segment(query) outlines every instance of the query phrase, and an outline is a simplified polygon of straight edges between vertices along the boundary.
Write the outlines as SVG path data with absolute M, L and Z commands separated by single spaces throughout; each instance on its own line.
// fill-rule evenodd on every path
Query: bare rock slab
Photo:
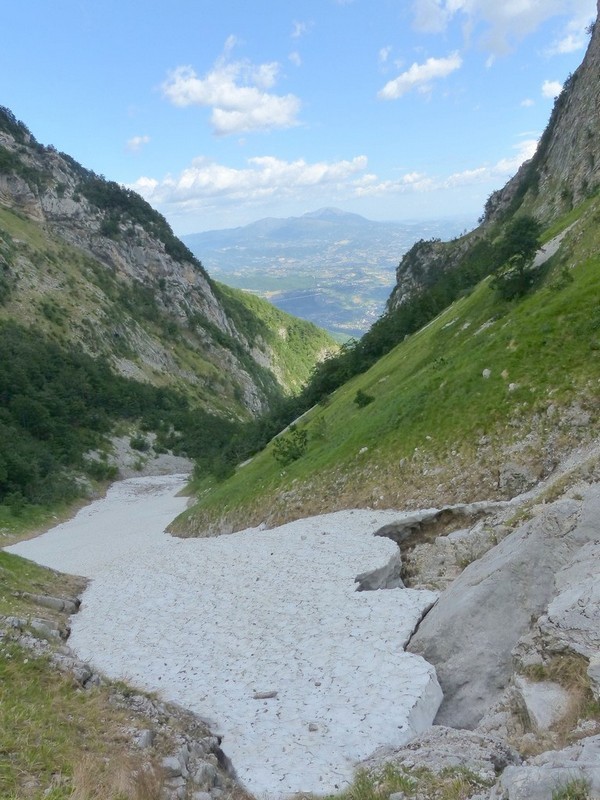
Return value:
M 512 674 L 513 668 L 511 652 L 519 639 L 529 630 L 532 618 L 540 617 L 557 593 L 554 580 L 556 573 L 569 562 L 572 555 L 582 545 L 581 538 L 587 534 L 577 530 L 579 501 L 561 500 L 551 505 L 535 518 L 520 527 L 477 561 L 470 564 L 445 592 L 424 620 L 410 643 L 409 650 L 420 654 L 436 666 L 438 677 L 444 693 L 444 699 L 436 723 L 467 728 L 474 728 L 486 711 L 499 700 Z
M 402 747 L 392 748 L 381 748 L 360 765 L 369 770 L 377 770 L 389 763 L 399 768 L 414 769 L 424 768 L 437 774 L 449 769 L 463 768 L 472 772 L 485 781 L 494 780 L 507 766 L 520 764 L 521 760 L 518 754 L 502 740 L 493 736 L 436 725 L 418 736 Z
M 571 701 L 569 693 L 557 683 L 546 681 L 536 682 L 528 680 L 521 676 L 516 676 L 514 681 L 517 696 L 525 710 L 534 730 L 541 731 L 548 730 L 565 716 L 569 709 Z
M 491 794 L 491 800 L 550 800 L 555 793 L 577 781 L 587 784 L 589 798 L 600 798 L 600 736 L 593 736 L 560 751 L 550 751 L 534 758 L 524 765 L 507 767 Z

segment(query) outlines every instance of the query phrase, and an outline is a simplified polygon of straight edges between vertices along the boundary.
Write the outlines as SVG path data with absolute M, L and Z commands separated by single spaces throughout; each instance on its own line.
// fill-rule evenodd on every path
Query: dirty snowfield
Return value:
M 175 496 L 185 482 L 184 476 L 135 478 L 115 484 L 104 498 L 80 511 L 75 518 L 42 536 L 7 549 L 50 567 L 91 578 L 80 613 L 72 619 L 71 648 L 109 677 L 123 679 L 181 704 L 211 721 L 243 784 L 254 794 L 278 798 L 302 791 L 323 794 L 346 786 L 356 763 L 380 746 L 401 744 L 431 724 L 442 697 L 433 667 L 420 657 L 402 651 L 417 623 L 437 598 L 433 592 L 402 589 L 356 592 L 355 576 L 381 568 L 398 557 L 398 547 L 387 538 L 372 536 L 379 528 L 403 517 L 400 512 L 361 510 L 339 512 L 297 521 L 269 531 L 254 529 L 216 538 L 179 540 L 164 533 L 165 526 L 186 506 L 186 499 Z

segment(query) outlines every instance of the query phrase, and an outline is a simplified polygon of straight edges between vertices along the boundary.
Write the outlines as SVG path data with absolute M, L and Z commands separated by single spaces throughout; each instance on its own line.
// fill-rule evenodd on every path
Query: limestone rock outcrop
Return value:
M 521 526 L 481 558 L 469 565 L 449 588 L 444 592 L 411 641 L 409 649 L 435 664 L 444 693 L 444 700 L 437 718 L 438 723 L 472 729 L 488 709 L 502 694 L 512 673 L 511 651 L 521 636 L 529 630 L 532 616 L 537 619 L 556 595 L 554 576 L 565 565 L 591 531 L 578 526 L 579 502 L 572 500 L 560 500 L 543 510 L 537 517 Z

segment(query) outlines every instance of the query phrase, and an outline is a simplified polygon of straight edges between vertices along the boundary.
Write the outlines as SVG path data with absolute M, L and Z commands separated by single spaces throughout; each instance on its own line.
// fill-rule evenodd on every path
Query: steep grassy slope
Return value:
M 241 329 L 245 330 L 247 338 L 253 348 L 257 343 L 271 354 L 271 368 L 281 386 L 285 387 L 288 393 L 296 393 L 306 384 L 316 363 L 337 350 L 337 346 L 329 333 L 311 323 L 288 314 L 257 295 L 214 282 L 215 289 L 229 315 Z M 255 357 L 260 361 L 260 357 L 257 353 Z
M 488 277 L 468 296 L 456 301 L 433 322 L 396 347 L 369 370 L 338 389 L 325 405 L 316 406 L 298 422 L 297 428 L 307 434 L 308 445 L 305 454 L 283 468 L 274 458 L 273 443 L 222 485 L 202 486 L 199 503 L 176 522 L 175 530 L 198 535 L 208 530 L 227 530 L 265 521 L 272 523 L 323 511 L 362 505 L 385 507 L 423 506 L 512 495 L 551 470 L 564 450 L 596 431 L 600 372 L 600 266 L 598 229 L 600 201 L 595 198 L 556 223 L 546 237 L 572 224 L 556 255 L 539 270 L 539 284 L 533 292 L 510 302 L 501 298 Z M 355 402 L 359 391 L 374 399 L 362 408 Z

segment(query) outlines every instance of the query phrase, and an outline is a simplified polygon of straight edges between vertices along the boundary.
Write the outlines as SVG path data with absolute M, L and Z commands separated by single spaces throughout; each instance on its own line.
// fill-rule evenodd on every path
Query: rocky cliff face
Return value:
M 514 177 L 501 189 L 492 194 L 486 204 L 483 222 L 477 229 L 458 240 L 451 242 L 427 241 L 418 242 L 402 259 L 396 273 L 397 283 L 388 302 L 388 310 L 393 311 L 417 292 L 431 285 L 440 272 L 455 269 L 471 249 L 483 238 L 497 235 L 499 227 L 518 213 L 531 214 L 546 225 L 597 192 L 600 187 L 600 32 L 600 25 L 595 23 L 588 49 L 580 68 L 568 78 L 560 95 L 556 100 L 552 114 L 533 158 L 522 165 Z
M 600 27 L 596 21 L 586 55 L 580 67 L 566 81 L 563 90 L 557 99 L 549 122 L 533 158 L 524 164 L 505 187 L 491 196 L 486 207 L 485 223 L 496 222 L 507 213 L 513 213 L 522 207 L 546 223 L 578 204 L 597 191 L 600 186 L 600 85 L 598 79 L 600 72 Z
M 2 265 L 11 286 L 11 309 L 22 321 L 48 328 L 49 304 L 55 303 L 55 316 L 67 321 L 62 333 L 92 353 L 108 356 L 119 372 L 142 380 L 191 386 L 209 406 L 217 396 L 217 407 L 233 409 L 237 404 L 253 414 L 263 411 L 277 394 L 288 389 L 282 376 L 290 373 L 280 354 L 269 345 L 249 315 L 233 318 L 230 303 L 189 250 L 174 236 L 166 221 L 136 194 L 95 175 L 64 154 L 39 144 L 24 126 L 7 109 L 0 109 L 0 208 L 10 215 L 0 233 L 11 257 L 5 256 Z M 38 308 L 45 308 L 47 313 L 37 318 Z

